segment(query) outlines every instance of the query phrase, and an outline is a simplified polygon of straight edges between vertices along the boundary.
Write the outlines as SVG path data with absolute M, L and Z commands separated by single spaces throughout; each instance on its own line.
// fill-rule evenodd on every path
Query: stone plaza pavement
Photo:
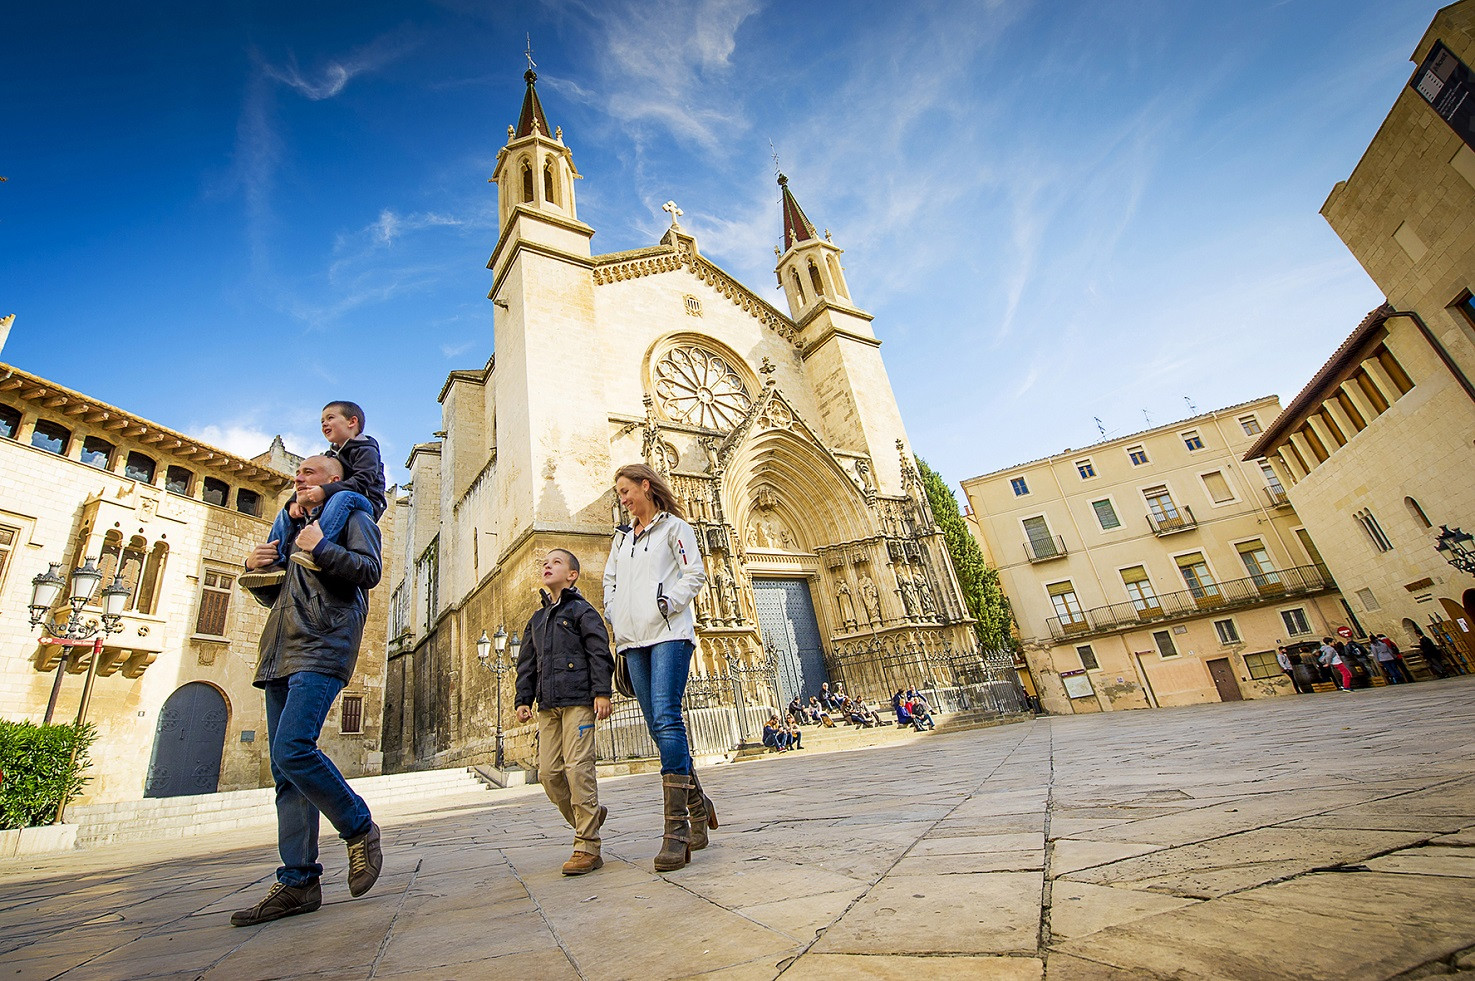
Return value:
M 789 754 L 705 771 L 723 825 L 689 868 L 660 877 L 650 869 L 658 833 L 658 781 L 648 775 L 602 781 L 602 799 L 611 807 L 603 870 L 579 879 L 559 875 L 571 838 L 537 786 L 425 802 L 419 812 L 383 813 L 386 871 L 374 891 L 356 901 L 347 897 L 343 847 L 327 838 L 323 910 L 255 928 L 232 929 L 227 915 L 263 894 L 275 863 L 272 841 L 257 829 L 238 837 L 123 845 L 0 866 L 0 979 L 269 979 L 675 978 L 775 979 L 1386 978 L 1447 973 L 1475 963 L 1475 677 L 1386 689 L 1027 722 L 827 755 Z

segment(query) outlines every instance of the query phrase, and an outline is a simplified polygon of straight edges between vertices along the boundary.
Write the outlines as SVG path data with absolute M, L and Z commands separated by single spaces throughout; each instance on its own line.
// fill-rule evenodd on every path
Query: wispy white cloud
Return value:
M 314 71 L 305 74 L 299 66 L 295 55 L 290 56 L 285 65 L 262 64 L 262 71 L 269 77 L 291 88 L 309 100 L 322 101 L 339 95 L 354 77 L 381 69 L 409 52 L 417 43 L 412 35 L 402 31 L 379 38 L 344 57 L 327 60 Z
M 749 124 L 740 100 L 718 96 L 723 90 L 722 82 L 731 68 L 740 27 L 762 7 L 758 0 L 672 0 L 627 4 L 579 1 L 560 7 L 600 50 L 595 63 L 601 76 L 597 87 L 585 88 L 565 79 L 550 80 L 557 90 L 585 102 L 600 105 L 609 117 L 618 121 L 638 146 L 664 132 L 709 153 L 721 153 L 726 141 L 747 131 Z

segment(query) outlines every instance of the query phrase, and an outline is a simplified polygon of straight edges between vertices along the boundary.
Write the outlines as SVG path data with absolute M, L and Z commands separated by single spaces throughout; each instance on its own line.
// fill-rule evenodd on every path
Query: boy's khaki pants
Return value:
M 549 798 L 575 831 L 574 851 L 600 856 L 595 753 L 595 715 L 591 705 L 580 705 L 538 711 L 540 755 L 539 777 Z

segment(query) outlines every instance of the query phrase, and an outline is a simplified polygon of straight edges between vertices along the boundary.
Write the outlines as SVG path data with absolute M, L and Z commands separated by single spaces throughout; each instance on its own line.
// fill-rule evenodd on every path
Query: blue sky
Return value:
M 25 5 L 9 10 L 0 133 L 0 312 L 18 315 L 1 359 L 239 452 L 258 452 L 277 431 L 299 450 L 318 446 L 317 408 L 333 397 L 363 401 L 395 481 L 411 445 L 440 428 L 436 394 L 448 370 L 483 365 L 492 348 L 487 258 L 496 240 L 492 164 L 521 103 L 524 35 L 532 33 L 542 101 L 583 173 L 578 206 L 602 253 L 655 243 L 668 221 L 659 204 L 674 197 L 706 254 L 781 308 L 771 269 L 781 231 L 770 139 L 808 216 L 843 248 L 853 297 L 871 313 L 915 449 L 952 481 L 1097 440 L 1096 416 L 1114 436 L 1190 414 L 1269 393 L 1291 398 L 1381 296 L 1317 213 L 1334 182 L 1347 177 L 1413 69 L 1407 58 L 1439 5 L 1427 0 L 1190 0 L 769 3 L 758 0 L 670 0 L 666 2 L 164 3 Z

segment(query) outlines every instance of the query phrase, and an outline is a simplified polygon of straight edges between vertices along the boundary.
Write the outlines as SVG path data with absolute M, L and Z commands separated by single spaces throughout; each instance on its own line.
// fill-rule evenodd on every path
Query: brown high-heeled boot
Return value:
M 687 796 L 690 830 L 689 844 L 692 851 L 702 850 L 708 843 L 708 829 L 715 829 L 719 826 L 713 803 L 705 794 L 693 769 L 691 776 L 692 787 Z
M 685 774 L 662 774 L 665 826 L 661 850 L 654 859 L 654 869 L 659 872 L 673 871 L 684 867 L 690 860 L 690 828 L 687 800 L 694 787 L 692 776 Z

